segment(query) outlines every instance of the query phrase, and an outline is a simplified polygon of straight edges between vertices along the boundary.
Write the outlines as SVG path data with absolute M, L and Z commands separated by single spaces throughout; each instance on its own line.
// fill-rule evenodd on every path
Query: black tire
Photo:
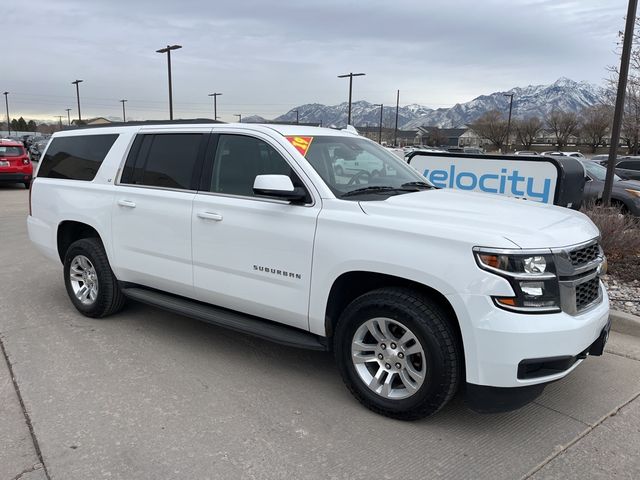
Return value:
M 334 339 L 334 354 L 344 382 L 353 395 L 366 407 L 377 413 L 400 420 L 416 420 L 433 414 L 442 408 L 457 392 L 463 373 L 462 369 L 463 357 L 461 345 L 451 324 L 447 314 L 439 305 L 426 296 L 409 289 L 397 287 L 390 287 L 371 291 L 355 299 L 343 312 L 337 324 Z M 380 395 L 369 388 L 359 376 L 352 360 L 351 345 L 352 340 L 359 327 L 368 320 L 377 317 L 388 318 L 411 330 L 423 348 L 426 366 L 426 375 L 422 384 L 410 397 L 399 399 L 391 399 Z
M 25 189 L 29 189 L 31 185 L 31 181 L 27 181 L 29 182 L 24 182 L 24 185 Z
M 87 317 L 102 318 L 117 312 L 123 308 L 125 302 L 125 298 L 118 285 L 116 277 L 111 269 L 101 241 L 97 238 L 84 238 L 72 243 L 65 253 L 63 272 L 65 284 L 68 295 L 77 310 Z M 95 269 L 97 276 L 98 289 L 97 298 L 90 305 L 84 304 L 76 297 L 71 283 L 70 272 L 72 260 L 79 255 L 83 255 L 89 260 Z

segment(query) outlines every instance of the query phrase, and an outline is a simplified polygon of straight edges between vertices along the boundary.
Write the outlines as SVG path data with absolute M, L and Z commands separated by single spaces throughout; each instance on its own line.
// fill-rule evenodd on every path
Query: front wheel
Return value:
M 462 377 L 462 353 L 455 333 L 446 314 L 437 304 L 427 297 L 408 289 L 394 287 L 379 289 L 365 294 L 353 301 L 343 313 L 337 325 L 334 340 L 334 349 L 337 363 L 345 383 L 354 396 L 365 406 L 377 413 L 401 420 L 414 420 L 433 414 L 443 407 L 455 394 Z

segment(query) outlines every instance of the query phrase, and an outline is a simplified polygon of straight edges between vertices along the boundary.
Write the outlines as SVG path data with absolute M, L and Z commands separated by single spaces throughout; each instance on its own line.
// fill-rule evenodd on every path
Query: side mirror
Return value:
M 307 193 L 305 189 L 301 187 L 294 187 L 290 178 L 285 175 L 260 175 L 256 176 L 253 187 L 253 191 L 257 195 L 266 197 L 294 202 L 299 202 L 304 201 L 307 197 Z

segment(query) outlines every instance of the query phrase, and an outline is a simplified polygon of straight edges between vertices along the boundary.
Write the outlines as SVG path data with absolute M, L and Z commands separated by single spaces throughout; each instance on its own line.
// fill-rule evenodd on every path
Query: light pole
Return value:
M 156 50 L 156 53 L 167 53 L 168 78 L 169 98 L 169 112 L 170 120 L 173 120 L 173 111 L 172 88 L 171 61 L 171 50 L 177 50 L 183 47 L 179 45 L 167 45 L 167 47 L 162 49 Z
M 63 116 L 62 115 L 58 115 L 54 117 L 58 118 L 59 122 L 59 127 L 61 131 L 62 129 L 62 120 Z
M 508 97 L 510 97 L 509 111 L 508 120 L 507 131 L 506 144 L 507 142 L 506 150 L 508 150 L 509 143 L 510 139 L 510 128 L 512 113 L 513 97 L 513 93 L 505 93 L 507 94 L 503 94 L 503 96 Z
M 6 110 L 7 120 L 7 136 L 10 136 L 10 120 L 8 102 L 8 96 L 9 92 L 7 91 L 6 91 L 2 93 L 5 97 Z
M 70 108 L 66 108 L 68 109 L 65 109 L 67 113 L 68 120 L 68 124 L 70 127 L 71 123 L 70 118 L 70 113 L 71 109 Z
M 379 136 L 378 143 L 381 144 L 382 142 L 382 132 L 383 112 L 383 104 L 374 104 L 375 107 L 380 107 L 380 111 L 379 130 Z
M 81 121 L 81 111 L 80 106 L 79 87 L 79 83 L 83 83 L 83 80 L 79 80 L 77 79 L 74 81 L 70 83 L 76 86 L 77 101 L 78 115 L 78 123 L 82 122 Z
M 299 124 L 299 112 L 296 108 L 295 112 L 296 114 L 296 124 Z
M 352 95 L 352 85 L 353 77 L 356 76 L 364 76 L 367 74 L 363 73 L 348 73 L 350 74 L 339 75 L 338 78 L 349 78 L 349 88 L 348 111 L 348 116 L 347 125 L 351 125 L 351 117 Z
M 234 114 L 235 117 L 236 115 L 239 119 L 239 123 L 242 123 L 242 115 L 240 114 Z
M 122 104 L 123 119 L 123 123 L 126 123 L 126 115 L 125 106 L 125 102 L 127 102 L 127 100 L 126 99 L 123 99 L 119 100 Z
M 397 96 L 396 113 L 395 118 L 394 139 L 394 146 L 398 146 L 397 136 L 398 128 L 399 107 L 399 90 L 397 90 Z
M 214 113 L 214 121 L 217 121 L 218 117 L 217 116 L 217 100 L 216 102 L 217 96 L 222 96 L 222 93 L 211 93 L 207 96 L 213 97 Z

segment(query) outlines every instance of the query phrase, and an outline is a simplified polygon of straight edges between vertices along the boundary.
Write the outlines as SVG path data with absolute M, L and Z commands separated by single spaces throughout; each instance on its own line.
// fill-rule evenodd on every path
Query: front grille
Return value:
M 599 294 L 599 279 L 600 278 L 596 277 L 588 281 L 580 284 L 575 287 L 576 289 L 576 308 L 578 312 L 582 310 L 586 307 L 592 303 L 598 298 Z
M 579 266 L 590 262 L 596 260 L 600 252 L 599 245 L 596 243 L 588 246 L 580 249 L 575 250 L 569 253 L 571 264 L 574 266 Z

